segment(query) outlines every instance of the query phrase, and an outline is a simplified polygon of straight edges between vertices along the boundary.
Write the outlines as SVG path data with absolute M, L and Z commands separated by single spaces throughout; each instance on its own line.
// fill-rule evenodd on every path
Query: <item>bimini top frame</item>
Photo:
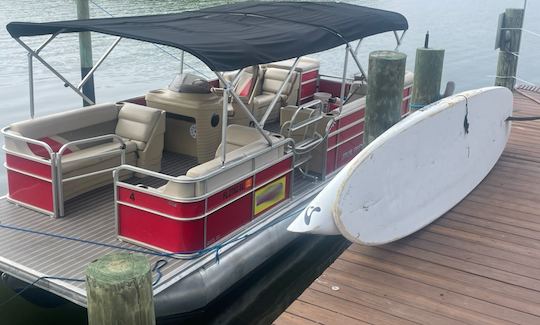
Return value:
M 252 1 L 214 7 L 193 11 L 172 14 L 50 22 L 44 23 L 13 22 L 7 25 L 7 30 L 28 52 L 29 69 L 30 115 L 34 117 L 33 71 L 33 57 L 39 61 L 88 103 L 95 104 L 80 90 L 123 37 L 175 47 L 182 50 L 182 59 L 185 50 L 200 59 L 213 71 L 224 85 L 223 113 L 226 117 L 228 96 L 237 97 L 233 90 L 238 78 L 228 83 L 219 72 L 241 69 L 249 66 L 296 58 L 287 77 L 261 121 L 257 121 L 240 99 L 235 98 L 270 145 L 271 141 L 263 129 L 270 112 L 291 76 L 301 56 L 326 50 L 345 44 L 346 50 L 342 82 L 340 111 L 345 99 L 345 81 L 349 54 L 353 59 L 366 80 L 366 75 L 356 56 L 361 40 L 365 37 L 393 30 L 398 48 L 408 26 L 406 18 L 399 13 L 342 3 L 320 2 L 262 2 Z M 70 82 L 42 58 L 39 54 L 58 34 L 90 31 L 119 36 L 79 84 L 75 85 Z M 32 49 L 19 37 L 51 35 L 36 51 Z M 350 42 L 359 40 L 356 50 L 352 50 Z M 222 136 L 226 135 L 226 122 L 224 118 Z M 222 158 L 224 164 L 226 149 L 224 145 Z M 396 31 L 403 31 L 400 38 Z

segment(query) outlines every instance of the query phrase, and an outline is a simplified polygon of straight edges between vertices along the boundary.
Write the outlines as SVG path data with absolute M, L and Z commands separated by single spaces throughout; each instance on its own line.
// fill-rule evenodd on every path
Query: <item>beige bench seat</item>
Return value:
M 116 142 L 112 143 L 107 143 L 101 144 L 84 149 L 73 152 L 62 157 L 62 170 L 65 174 L 81 168 L 98 165 L 112 158 L 108 156 L 99 156 L 99 155 L 117 150 L 121 147 L 121 143 Z M 126 161 L 128 157 L 132 158 L 136 157 L 137 146 L 135 142 L 128 140 L 125 144 L 125 149 Z M 134 159 L 129 159 L 132 163 Z
M 196 196 L 201 196 L 218 189 L 224 186 L 241 180 L 252 172 L 253 168 L 257 169 L 273 162 L 277 162 L 284 154 L 284 148 L 285 144 L 284 137 L 279 134 L 267 132 L 273 143 L 273 148 L 269 150 L 269 145 L 262 135 L 254 128 L 234 124 L 228 126 L 226 142 L 226 148 L 227 152 L 226 159 L 226 164 L 230 164 L 230 166 L 223 166 L 222 162 L 221 153 L 222 143 L 216 152 L 216 158 L 212 160 L 194 167 L 187 171 L 186 175 L 179 176 L 178 179 L 187 183 L 170 182 L 158 189 L 159 192 L 177 198 L 190 198 Z M 204 181 L 197 181 L 196 179 L 213 174 Z M 223 168 L 222 173 L 217 171 Z
M 165 112 L 161 110 L 130 103 L 110 103 L 85 107 L 17 123 L 10 126 L 7 132 L 48 143 L 55 152 L 66 143 L 81 140 L 107 135 L 114 135 L 122 138 L 125 143 L 125 163 L 156 171 L 160 170 L 163 147 L 165 127 Z M 81 143 L 69 146 L 62 156 L 61 161 L 62 178 L 64 179 L 115 167 L 121 163 L 120 154 L 112 154 L 122 146 L 118 141 L 111 139 Z M 63 198 L 68 199 L 112 182 L 112 173 L 104 173 L 80 179 L 65 182 L 63 188 Z M 6 149 L 16 154 L 21 154 L 48 161 L 49 157 L 45 150 L 35 145 L 30 145 L 23 141 L 6 137 Z

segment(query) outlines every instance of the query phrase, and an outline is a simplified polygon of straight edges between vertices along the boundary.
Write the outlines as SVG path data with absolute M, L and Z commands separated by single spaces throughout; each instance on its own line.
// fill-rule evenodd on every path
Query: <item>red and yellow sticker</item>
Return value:
M 262 212 L 285 199 L 286 195 L 286 191 L 287 181 L 286 176 L 284 176 L 262 187 L 255 191 L 254 198 L 254 214 L 256 215 Z

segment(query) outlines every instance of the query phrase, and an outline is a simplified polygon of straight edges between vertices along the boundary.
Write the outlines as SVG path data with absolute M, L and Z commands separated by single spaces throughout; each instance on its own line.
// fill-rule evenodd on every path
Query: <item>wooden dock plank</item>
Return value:
M 353 244 L 276 320 L 275 324 L 402 324 L 540 324 L 540 199 L 540 121 L 528 122 L 513 122 L 512 133 L 505 151 L 492 171 L 470 195 L 445 215 L 430 225 L 410 236 L 394 243 L 378 247 L 370 247 Z M 514 99 L 514 116 L 540 115 L 540 105 L 516 91 Z

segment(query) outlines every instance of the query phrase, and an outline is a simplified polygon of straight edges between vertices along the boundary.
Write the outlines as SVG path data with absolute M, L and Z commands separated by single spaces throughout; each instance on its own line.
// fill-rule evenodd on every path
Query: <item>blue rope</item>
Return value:
M 154 43 L 150 43 L 154 46 L 163 52 L 167 54 L 177 61 L 181 62 L 182 60 L 177 57 L 173 54 L 162 47 Z M 91 3 L 111 17 L 114 18 L 115 16 L 103 7 L 99 5 L 95 2 L 91 0 L 90 1 Z M 204 73 L 185 62 L 185 59 L 184 61 L 184 65 L 208 79 L 210 78 Z
M 211 247 L 196 251 L 191 252 L 171 253 L 159 253 L 148 250 L 136 249 L 98 242 L 49 233 L 23 228 L 0 224 L 0 228 L 24 232 L 61 239 L 74 241 L 101 246 L 134 252 L 172 258 L 179 254 L 195 254 L 184 259 L 194 259 L 210 252 L 215 251 L 215 259 L 219 265 L 220 257 L 219 253 L 222 248 L 233 243 L 244 240 L 261 232 L 285 220 L 294 216 L 304 208 L 300 207 L 290 212 L 286 215 L 276 219 L 252 233 L 245 234 L 241 236 L 234 237 L 223 243 Z M 67 278 L 55 276 L 42 276 L 26 286 L 21 290 L 0 304 L 0 308 L 4 307 L 14 299 L 22 294 L 41 280 L 46 279 L 67 281 L 80 282 L 86 282 L 82 279 Z M 152 272 L 157 275 L 151 286 L 155 287 L 160 281 L 163 275 L 161 271 L 169 262 L 164 259 L 158 259 L 152 268 Z

